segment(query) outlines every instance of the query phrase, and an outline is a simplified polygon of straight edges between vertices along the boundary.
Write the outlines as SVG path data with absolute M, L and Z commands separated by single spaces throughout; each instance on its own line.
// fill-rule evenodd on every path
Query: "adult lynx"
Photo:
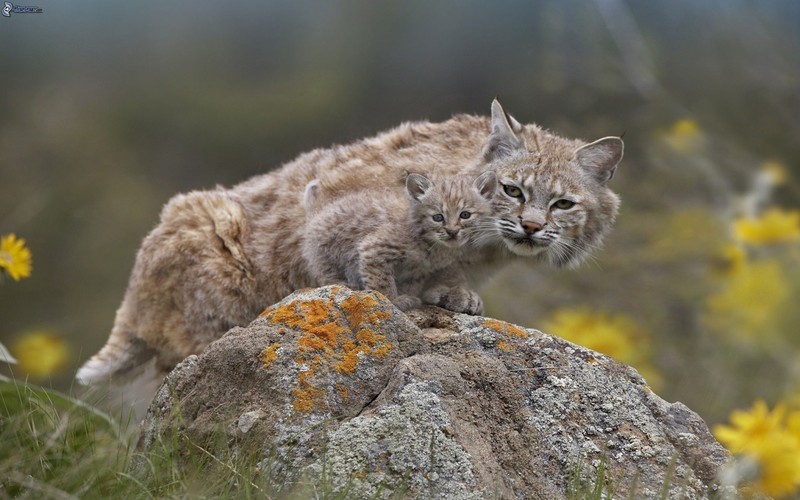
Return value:
M 362 191 L 342 197 L 320 209 L 310 193 L 314 191 L 316 180 L 306 190 L 305 205 L 310 214 L 303 245 L 303 252 L 315 281 L 319 284 L 343 282 L 356 289 L 371 289 L 380 291 L 403 311 L 422 305 L 421 296 L 426 287 L 452 281 L 453 276 L 462 273 L 458 261 L 467 259 L 479 249 L 493 225 L 491 201 L 494 197 L 497 183 L 494 172 L 487 172 L 475 179 L 459 176 L 433 180 L 418 174 L 411 174 L 407 177 L 405 194 L 389 189 Z M 482 302 L 477 294 L 461 293 L 464 302 L 458 308 L 476 315 L 483 311 Z
M 311 151 L 274 171 L 253 178 L 230 189 L 190 192 L 171 199 L 162 211 L 160 223 L 144 240 L 107 344 L 80 369 L 76 378 L 83 384 L 130 378 L 145 362 L 154 357 L 158 368 L 166 372 L 184 357 L 199 352 L 233 326 L 248 324 L 266 307 L 299 288 L 317 285 L 302 255 L 306 218 L 303 200 L 305 185 L 316 179 L 319 190 L 316 202 L 320 207 L 357 192 L 367 193 L 384 188 L 402 191 L 409 171 L 430 177 L 463 174 L 475 177 L 486 171 L 494 171 L 501 186 L 493 200 L 497 240 L 512 254 L 542 258 L 556 265 L 576 265 L 596 247 L 612 225 L 620 201 L 606 185 L 622 156 L 623 144 L 619 138 L 609 137 L 591 143 L 561 138 L 532 124 L 523 126 L 505 113 L 495 100 L 491 118 L 460 115 L 442 123 L 410 122 L 376 136 L 347 145 Z

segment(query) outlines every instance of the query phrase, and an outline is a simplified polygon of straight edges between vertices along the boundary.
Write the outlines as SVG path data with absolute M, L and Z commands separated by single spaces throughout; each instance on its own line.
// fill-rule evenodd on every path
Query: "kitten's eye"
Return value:
M 558 199 L 553 205 L 553 207 L 558 209 L 565 210 L 571 208 L 575 205 L 575 202 L 565 199 Z
M 460 218 L 463 219 L 468 219 L 471 217 L 472 213 L 468 211 L 462 211 L 459 215 Z
M 437 222 L 441 222 L 444 221 L 444 216 L 441 214 L 436 214 L 432 216 L 432 219 Z
M 511 185 L 505 185 L 504 183 L 503 188 L 504 190 L 507 195 L 514 198 L 521 198 L 523 197 L 521 189 L 515 186 Z

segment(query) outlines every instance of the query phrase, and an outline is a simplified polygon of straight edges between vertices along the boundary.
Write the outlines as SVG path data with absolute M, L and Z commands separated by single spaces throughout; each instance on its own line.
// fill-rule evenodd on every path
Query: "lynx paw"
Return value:
M 484 311 L 483 302 L 479 295 L 474 291 L 470 289 L 462 287 L 450 287 L 442 285 L 427 290 L 423 296 L 425 303 L 436 305 L 454 312 L 464 313 L 472 315 L 482 315 Z
M 413 309 L 418 308 L 422 305 L 422 301 L 417 297 L 409 295 L 399 295 L 392 301 L 396 307 L 402 311 L 407 311 Z

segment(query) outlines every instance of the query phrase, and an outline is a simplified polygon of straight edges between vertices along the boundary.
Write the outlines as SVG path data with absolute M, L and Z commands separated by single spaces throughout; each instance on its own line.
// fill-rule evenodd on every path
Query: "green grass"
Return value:
M 592 474 L 587 474 L 584 470 L 584 464 L 582 460 L 577 460 L 574 465 L 568 478 L 567 491 L 567 498 L 571 500 L 604 500 L 616 498 L 616 486 L 607 474 L 605 457 L 602 457 L 596 471 L 596 475 Z M 592 475 L 591 480 L 586 475 Z
M 57 392 L 3 377 L 0 381 L 0 498 L 188 498 L 249 498 L 300 497 L 301 486 L 276 483 L 260 474 L 255 452 L 246 456 L 231 451 L 219 453 L 220 446 L 214 447 L 215 453 L 183 436 L 156 442 L 144 453 L 136 449 L 133 433 L 122 431 L 123 426 L 107 414 L 85 403 Z M 330 498 L 323 489 L 316 496 Z
M 26 384 L 3 377 L 0 382 L 0 482 L 2 495 L 23 498 L 63 498 L 97 496 L 113 493 L 128 481 L 120 474 L 128 465 L 132 450 L 116 421 L 106 414 L 86 404 L 57 392 Z
M 303 477 L 289 482 L 275 471 L 287 468 L 274 453 L 267 453 L 259 443 L 239 443 L 235 446 L 227 442 L 226 432 L 215 432 L 207 443 L 194 442 L 184 433 L 162 431 L 145 452 L 137 447 L 138 427 L 119 422 L 106 413 L 84 402 L 58 392 L 0 376 L 0 498 L 63 499 L 121 498 L 132 499 L 178 498 L 297 499 L 316 498 L 334 500 L 347 498 L 349 485 L 337 490 L 328 474 L 311 480 Z M 172 415 L 170 426 L 181 427 L 180 410 Z

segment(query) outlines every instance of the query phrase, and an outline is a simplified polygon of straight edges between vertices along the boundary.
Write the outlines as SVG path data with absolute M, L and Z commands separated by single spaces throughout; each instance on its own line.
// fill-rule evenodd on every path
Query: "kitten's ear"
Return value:
M 434 185 L 429 179 L 422 175 L 414 173 L 410 173 L 406 179 L 406 189 L 410 197 L 417 201 Z
M 621 138 L 617 137 L 606 137 L 581 147 L 576 151 L 574 158 L 584 169 L 592 173 L 601 184 L 607 183 L 613 176 L 617 166 L 623 156 L 624 144 Z
M 489 200 L 492 199 L 496 191 L 498 182 L 495 172 L 491 171 L 486 171 L 475 179 L 474 184 L 481 196 Z
M 486 161 L 490 161 L 507 156 L 520 149 L 524 149 L 524 143 L 518 133 L 522 131 L 523 126 L 512 117 L 505 112 L 499 101 L 496 99 L 492 102 L 491 109 L 491 132 L 483 149 L 483 156 Z

